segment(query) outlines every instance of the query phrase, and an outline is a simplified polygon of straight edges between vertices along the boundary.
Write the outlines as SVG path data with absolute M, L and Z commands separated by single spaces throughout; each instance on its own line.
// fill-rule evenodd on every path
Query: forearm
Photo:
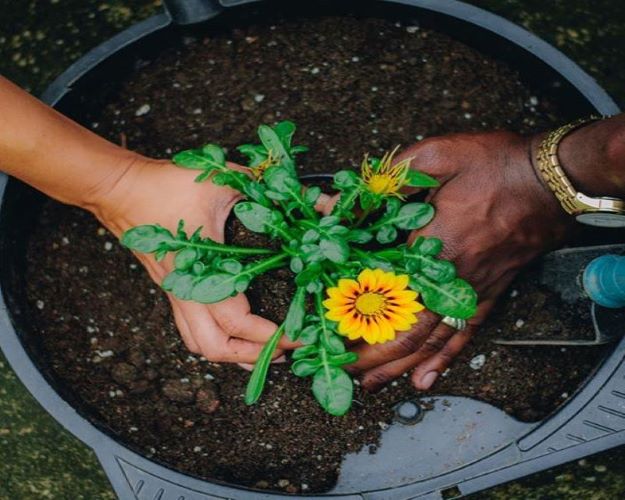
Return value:
M 625 197 L 625 113 L 614 117 L 587 125 L 565 136 L 558 149 L 558 156 L 563 169 L 575 188 L 590 196 L 612 196 L 621 198 Z M 534 138 L 532 142 L 534 156 L 540 142 L 545 135 L 541 135 Z
M 133 164 L 142 157 L 107 141 L 53 110 L 0 76 L 0 169 L 63 202 L 93 209 L 99 197 L 104 196 Z

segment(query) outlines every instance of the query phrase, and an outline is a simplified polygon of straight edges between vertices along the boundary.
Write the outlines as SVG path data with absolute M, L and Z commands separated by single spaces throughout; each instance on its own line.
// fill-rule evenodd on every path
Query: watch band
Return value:
M 573 186 L 561 167 L 558 156 L 558 148 L 561 141 L 567 134 L 587 124 L 601 119 L 600 117 L 593 116 L 577 120 L 550 132 L 543 140 L 538 148 L 537 157 L 537 163 L 538 169 L 543 179 L 547 185 L 552 191 L 566 212 L 572 215 L 576 215 L 582 211 L 577 200 L 578 192 Z
M 564 172 L 558 158 L 558 148 L 561 141 L 567 134 L 589 123 L 603 119 L 602 117 L 593 116 L 577 120 L 548 133 L 539 146 L 537 154 L 537 167 L 544 181 L 557 198 L 563 208 L 568 214 L 577 215 L 588 213 L 608 213 L 625 215 L 625 201 L 616 198 L 606 197 L 590 197 L 576 190 Z

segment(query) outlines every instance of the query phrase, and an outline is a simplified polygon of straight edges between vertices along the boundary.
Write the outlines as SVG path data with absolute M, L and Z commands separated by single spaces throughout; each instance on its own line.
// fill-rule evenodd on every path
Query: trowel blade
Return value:
M 587 298 L 581 284 L 581 277 L 586 266 L 595 258 L 606 254 L 625 254 L 625 244 L 612 244 L 606 245 L 560 249 L 545 255 L 539 266 L 540 278 L 541 283 L 560 295 L 564 301 L 572 303 L 577 300 Z

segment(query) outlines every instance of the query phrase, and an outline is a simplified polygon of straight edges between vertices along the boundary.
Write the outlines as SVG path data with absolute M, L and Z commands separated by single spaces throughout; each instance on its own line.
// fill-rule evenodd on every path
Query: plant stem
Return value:
M 388 260 L 397 260 L 401 259 L 404 255 L 401 251 L 393 249 L 388 249 L 386 250 L 382 250 L 374 252 L 377 257 L 384 258 Z
M 256 276 L 261 274 L 264 272 L 274 268 L 281 267 L 282 261 L 288 258 L 288 254 L 284 253 L 280 253 L 280 254 L 273 256 L 250 265 L 250 267 L 244 272 Z
M 369 215 L 371 213 L 371 209 L 369 208 L 365 210 L 361 213 L 361 214 L 353 227 L 356 228 L 358 228 L 365 220 Z
M 251 248 L 228 245 L 216 243 L 212 244 L 208 243 L 200 243 L 177 241 L 176 243 L 179 245 L 188 247 L 199 248 L 212 251 L 243 255 L 263 255 L 276 254 L 275 250 L 260 248 Z

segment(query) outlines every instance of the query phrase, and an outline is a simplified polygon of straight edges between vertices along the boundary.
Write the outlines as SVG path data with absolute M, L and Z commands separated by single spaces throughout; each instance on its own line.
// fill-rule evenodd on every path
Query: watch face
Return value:
M 593 213 L 587 213 L 581 214 L 576 217 L 577 221 L 588 225 L 601 227 L 620 228 L 625 227 L 625 214 L 620 214 L 601 212 L 597 212 Z

